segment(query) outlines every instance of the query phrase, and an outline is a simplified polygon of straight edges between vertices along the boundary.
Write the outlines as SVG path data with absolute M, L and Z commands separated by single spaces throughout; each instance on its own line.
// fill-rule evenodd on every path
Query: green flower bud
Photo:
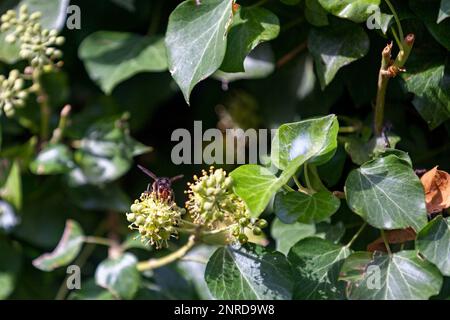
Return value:
M 42 15 L 42 13 L 40 12 L 33 12 L 30 16 L 30 20 L 37 20 L 41 19 Z
M 257 236 L 262 234 L 262 230 L 258 227 L 254 227 L 252 231 L 254 235 L 255 235 Z
M 240 234 L 238 238 L 239 242 L 242 244 L 244 244 L 248 242 L 248 237 L 244 234 Z
M 131 222 L 135 222 L 136 220 L 136 215 L 133 213 L 127 213 L 126 216 L 128 221 Z
M 260 219 L 256 222 L 256 226 L 258 226 L 260 228 L 266 228 L 268 225 L 267 221 L 264 219 Z
M 8 43 L 14 43 L 16 40 L 16 38 L 14 34 L 9 34 L 5 37 L 5 41 Z
M 65 38 L 61 36 L 58 36 L 56 39 L 55 44 L 56 42 L 56 45 L 60 46 L 64 44 L 65 42 Z

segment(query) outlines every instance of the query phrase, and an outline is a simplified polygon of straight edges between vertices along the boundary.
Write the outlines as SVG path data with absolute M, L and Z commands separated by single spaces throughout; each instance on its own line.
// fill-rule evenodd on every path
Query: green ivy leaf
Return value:
M 307 224 L 296 222 L 289 224 L 283 223 L 280 219 L 276 218 L 273 222 L 271 228 L 271 236 L 275 239 L 276 243 L 276 250 L 286 255 L 287 255 L 292 246 L 302 239 L 312 236 L 316 233 L 316 229 L 314 224 Z
M 21 266 L 21 253 L 19 249 L 8 242 L 6 239 L 0 238 L 0 300 L 7 298 L 13 291 L 15 287 L 16 280 Z
M 69 300 L 113 300 L 114 296 L 107 290 L 97 286 L 94 279 L 90 279 L 82 284 L 81 289 L 71 291 L 68 297 Z
M 0 173 L 0 194 L 1 198 L 7 201 L 15 207 L 15 209 L 20 210 L 22 207 L 22 183 L 20 170 L 20 166 L 18 161 L 13 161 L 10 165 L 4 172 Z
M 106 94 L 110 94 L 117 85 L 127 79 L 141 72 L 157 72 L 167 70 L 167 61 L 165 45 L 163 37 L 155 37 L 141 36 L 136 34 L 120 32 L 98 31 L 88 36 L 81 44 L 79 48 L 79 56 L 83 61 L 92 80 L 99 84 L 102 89 Z
M 445 121 L 450 119 L 450 74 L 446 73 L 444 64 L 432 66 L 413 74 L 407 72 L 404 76 L 406 87 L 408 91 L 414 93 L 415 96 L 412 102 L 416 109 L 428 124 L 431 129 L 435 128 Z
M 341 18 L 348 19 L 354 22 L 360 23 L 365 22 L 368 17 L 373 13 L 373 8 L 378 8 L 380 4 L 380 0 L 317 0 L 324 9 L 332 14 Z
M 264 78 L 271 74 L 275 69 L 275 65 L 274 56 L 271 48 L 267 45 L 262 44 L 253 50 L 249 55 L 245 57 L 244 63 L 243 63 L 245 72 L 238 72 L 230 73 L 218 70 L 213 74 L 213 78 L 221 81 L 226 85 L 231 82 L 243 79 L 257 79 Z
M 349 23 L 342 23 L 322 28 L 314 28 L 310 31 L 308 41 L 308 47 L 315 60 L 315 66 L 322 90 L 333 80 L 339 69 L 365 56 L 369 49 L 369 39 L 365 31 L 359 26 Z
M 291 299 L 293 281 L 291 268 L 285 256 L 278 252 L 272 252 L 260 246 L 252 244 L 248 244 L 240 247 L 234 246 L 224 247 L 217 249 L 208 262 L 205 273 L 205 279 L 211 292 L 217 299 L 260 300 L 266 300 Z
M 450 1 L 448 0 L 441 0 L 439 12 L 438 19 L 437 17 L 437 22 L 438 24 L 449 17 L 450 17 Z
M 268 10 L 260 7 L 250 8 L 241 8 L 238 12 L 234 14 L 231 28 L 228 34 L 227 47 L 225 55 L 220 70 L 227 72 L 244 72 L 244 59 L 256 46 L 262 42 L 272 40 L 278 36 L 280 28 L 277 16 Z
M 50 144 L 43 148 L 36 157 L 35 160 L 30 163 L 30 170 L 35 174 L 41 175 L 60 174 L 65 173 L 69 171 L 74 168 L 74 164 L 72 158 L 72 152 L 66 145 L 62 144 Z
M 67 265 L 74 260 L 80 251 L 84 241 L 84 235 L 81 227 L 75 220 L 67 220 L 63 235 L 54 251 L 50 253 L 46 253 L 33 260 L 33 265 L 37 268 L 43 271 L 52 271 L 59 267 Z
M 376 300 L 412 300 L 427 299 L 432 296 L 438 294 L 443 282 L 443 278 L 439 271 L 435 266 L 419 257 L 415 251 L 402 251 L 392 255 L 376 253 L 372 255 L 370 252 L 358 252 L 353 254 L 347 258 L 341 270 L 341 279 L 348 282 L 347 291 L 347 295 L 349 299 Z
M 100 185 L 111 182 L 120 177 L 128 171 L 131 166 L 133 157 L 153 150 L 149 147 L 144 147 L 130 136 L 126 116 L 120 118 L 114 117 L 113 118 L 99 121 L 90 126 L 80 144 L 80 148 L 75 153 L 74 160 L 77 167 L 68 173 L 70 186 L 77 186 L 89 184 Z
M 288 171 L 295 171 L 302 164 L 306 161 L 311 163 L 320 165 L 328 161 L 332 158 L 337 147 L 337 137 L 339 126 L 336 116 L 332 114 L 323 117 L 304 120 L 299 122 L 284 124 L 280 126 L 273 140 L 272 144 L 271 159 L 273 164 L 280 169 Z
M 169 19 L 165 41 L 167 49 L 170 72 L 182 91 L 187 103 L 189 103 L 190 94 L 194 86 L 199 82 L 214 73 L 221 65 L 226 52 L 227 38 L 227 30 L 232 18 L 232 0 L 203 0 L 200 5 L 196 5 L 195 1 L 188 0 L 179 4 L 171 14 Z
M 447 19 L 443 20 L 438 24 L 436 20 L 438 16 L 439 9 L 439 5 L 437 1 L 423 0 L 410 0 L 409 4 L 412 10 L 424 23 L 426 27 L 431 34 L 435 39 L 437 41 L 448 50 L 450 51 L 450 39 L 449 35 L 450 25 L 450 20 Z
M 341 139 L 344 143 L 344 147 L 346 151 L 350 156 L 353 163 L 360 165 L 374 158 L 383 153 L 388 149 L 385 137 L 373 137 L 367 141 L 365 138 L 357 136 L 346 136 Z M 390 147 L 394 148 L 400 140 L 399 136 L 391 134 L 388 134 L 387 137 Z
M 305 17 L 308 22 L 313 25 L 318 27 L 325 26 L 329 24 L 327 13 L 319 3 L 317 0 L 306 0 L 305 5 Z
M 254 217 L 258 217 L 263 212 L 270 200 L 273 194 L 284 184 L 274 174 L 264 167 L 257 165 L 244 165 L 239 167 L 230 173 L 234 183 L 233 191 L 244 200 Z
M 388 155 L 388 156 L 370 161 L 366 163 L 359 168 L 350 172 L 345 184 L 345 190 L 348 204 L 352 211 L 359 215 L 374 227 L 382 229 L 400 229 L 412 227 L 416 230 L 420 230 L 427 222 L 427 214 L 425 204 L 425 198 L 423 188 L 419 179 L 409 164 L 394 155 Z
M 119 257 L 114 259 L 109 258 L 105 260 L 98 265 L 95 275 L 96 283 L 98 285 L 109 290 L 116 298 L 132 299 L 138 290 L 140 281 L 140 274 L 136 267 L 137 263 L 137 260 L 135 256 L 129 253 L 126 253 Z
M 302 164 L 309 160 L 313 163 L 322 163 L 330 159 L 333 155 L 337 146 L 338 123 L 335 115 L 330 115 L 325 117 L 306 120 L 294 123 L 282 125 L 278 130 L 272 142 L 272 152 L 271 156 L 272 162 L 279 168 L 284 169 L 278 178 L 266 168 L 256 165 L 243 165 L 234 170 L 230 175 L 233 179 L 234 183 L 234 192 L 245 201 L 251 212 L 254 217 L 258 217 L 266 207 L 272 197 L 282 186 L 288 182 Z
M 438 267 L 442 274 L 446 276 L 450 276 L 450 227 L 447 219 L 439 215 L 427 224 L 418 234 L 416 242 L 418 251 L 429 261 Z
M 350 255 L 351 251 L 347 248 L 316 237 L 310 237 L 300 241 L 291 248 L 288 255 L 288 259 L 294 267 L 296 272 L 296 284 L 294 290 L 294 299 L 343 299 L 345 296 L 344 291 L 345 283 L 339 280 L 339 272 L 346 258 Z
M 322 165 L 317 167 L 317 170 L 320 177 L 325 183 L 329 187 L 336 185 L 339 181 L 342 175 L 344 167 L 347 157 L 346 153 L 342 145 L 338 145 L 336 152 L 332 159 L 326 163 Z
M 16 214 L 13 207 L 7 202 L 3 201 L 0 200 L 0 229 L 4 230 L 8 232 L 17 225 L 20 221 L 20 219 Z
M 274 209 L 275 213 L 281 221 L 288 224 L 297 221 L 303 223 L 321 222 L 327 219 L 339 209 L 340 205 L 340 200 L 331 193 L 326 191 L 321 191 L 310 195 L 300 192 L 289 192 L 285 193 L 281 192 L 275 196 L 274 205 Z

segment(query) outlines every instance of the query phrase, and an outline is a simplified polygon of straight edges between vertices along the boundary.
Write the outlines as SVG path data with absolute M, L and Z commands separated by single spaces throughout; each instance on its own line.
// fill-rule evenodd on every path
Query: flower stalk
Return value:
M 176 251 L 168 255 L 158 259 L 150 259 L 146 261 L 140 262 L 137 265 L 137 269 L 142 272 L 143 271 L 155 269 L 169 264 L 185 256 L 195 245 L 197 243 L 195 235 L 191 235 L 189 238 L 187 243 L 181 247 Z

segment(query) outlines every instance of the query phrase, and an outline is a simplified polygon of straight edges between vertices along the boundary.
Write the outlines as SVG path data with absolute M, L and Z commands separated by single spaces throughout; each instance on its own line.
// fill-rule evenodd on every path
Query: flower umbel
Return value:
M 54 67 L 55 61 L 62 57 L 62 51 L 54 47 L 63 44 L 65 40 L 63 36 L 58 36 L 58 31 L 42 28 L 40 21 L 42 16 L 40 12 L 29 13 L 26 5 L 22 5 L 19 10 L 18 14 L 13 10 L 8 10 L 1 18 L 1 24 L 0 31 L 5 32 L 10 31 L 5 40 L 10 43 L 18 42 L 20 45 L 20 56 L 24 59 L 29 60 L 34 68 Z
M 3 110 L 8 117 L 14 115 L 15 108 L 19 108 L 24 106 L 28 93 L 24 88 L 24 80 L 20 76 L 20 72 L 17 70 L 12 70 L 9 74 L 8 78 L 0 74 L 0 111 Z
M 176 237 L 178 233 L 176 227 L 180 224 L 181 216 L 185 213 L 185 209 L 180 208 L 172 201 L 162 199 L 153 192 L 151 193 L 143 193 L 139 200 L 135 200 L 134 204 L 131 205 L 131 212 L 127 214 L 127 220 L 131 223 L 128 228 L 139 231 L 141 241 L 147 245 L 150 244 L 159 249 L 168 245 L 167 241 L 172 237 Z
M 201 177 L 194 176 L 194 183 L 188 185 L 190 189 L 186 192 L 189 198 L 186 203 L 186 207 L 193 220 L 194 223 L 210 230 L 218 230 L 223 229 L 229 232 L 229 242 L 237 241 L 244 243 L 249 240 L 245 233 L 246 229 L 252 230 L 255 235 L 259 235 L 262 233 L 261 229 L 267 225 L 266 220 L 250 218 L 250 213 L 243 200 L 238 197 L 232 190 L 233 179 L 222 169 L 215 169 L 211 167 L 208 172 L 203 169 Z

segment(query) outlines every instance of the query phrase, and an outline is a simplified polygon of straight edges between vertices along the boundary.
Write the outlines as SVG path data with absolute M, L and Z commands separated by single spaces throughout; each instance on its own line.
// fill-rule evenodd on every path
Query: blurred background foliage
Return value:
M 95 54 L 103 54 L 101 40 L 82 44 L 87 37 L 98 31 L 117 31 L 130 33 L 132 37 L 124 55 L 132 51 L 142 35 L 165 35 L 168 17 L 179 1 L 149 0 L 72 0 L 81 10 L 81 30 L 69 30 L 61 25 L 61 34 L 65 37 L 63 66 L 59 72 L 46 74 L 43 81 L 52 108 L 51 127 L 57 127 L 60 109 L 68 102 L 73 107 L 65 137 L 66 146 L 46 151 L 49 157 L 58 153 L 58 160 L 41 163 L 38 154 L 44 147 L 37 136 L 39 129 L 39 109 L 33 99 L 11 119 L 1 116 L 0 190 L 0 298 L 23 299 L 53 299 L 60 290 L 66 276 L 65 267 L 50 273 L 36 269 L 31 261 L 43 253 L 53 250 L 61 237 L 67 218 L 79 222 L 85 234 L 101 235 L 123 240 L 130 236 L 124 213 L 147 186 L 148 178 L 135 168 L 138 162 L 161 176 L 185 175 L 185 179 L 174 186 L 178 202 L 183 203 L 184 182 L 204 166 L 172 164 L 170 157 L 175 142 L 171 142 L 171 133 L 178 128 L 193 129 L 194 120 L 203 120 L 203 128 L 275 128 L 283 123 L 331 113 L 339 115 L 342 127 L 345 123 L 370 126 L 376 89 L 381 50 L 390 39 L 379 30 L 364 30 L 370 40 L 370 48 L 364 57 L 342 68 L 328 86 L 322 90 L 314 69 L 314 59 L 306 44 L 312 28 L 333 28 L 329 26 L 320 27 L 324 18 L 304 9 L 310 1 L 268 1 L 263 5 L 279 17 L 281 30 L 276 39 L 259 46 L 251 55 L 263 55 L 263 65 L 257 65 L 258 79 L 235 80 L 219 74 L 202 81 L 194 89 L 188 106 L 169 72 L 148 66 L 149 72 L 138 72 L 111 85 L 114 64 L 104 71 L 104 80 L 96 83 L 88 73 L 89 63 L 95 63 Z M 429 169 L 439 164 L 441 170 L 450 171 L 450 125 L 448 121 L 430 127 L 412 103 L 414 96 L 406 90 L 403 77 L 395 77 L 389 85 L 386 116 L 391 132 L 401 137 L 397 147 L 409 153 L 416 168 Z M 175 299 L 180 298 L 210 298 L 209 293 L 203 281 L 203 264 L 187 261 L 144 274 L 135 298 Z M 404 31 L 416 33 L 416 45 L 407 66 L 408 70 L 421 67 L 433 59 L 441 57 L 448 63 L 449 19 L 443 21 L 447 27 L 442 36 L 427 27 L 428 8 L 438 11 L 440 1 L 427 1 L 426 7 L 417 8 L 406 1 L 393 1 L 401 17 Z M 89 249 L 83 253 L 82 262 L 83 289 L 72 293 L 69 298 L 112 298 L 111 293 L 95 285 L 93 276 L 99 263 L 108 257 L 108 251 L 103 247 L 88 245 Z M 325 225 L 317 226 L 316 230 L 294 230 L 293 234 L 300 237 L 319 232 L 330 239 L 350 238 L 360 223 L 360 219 L 343 204 L 332 220 L 333 228 Z M 343 142 L 331 163 L 318 169 L 325 182 L 335 190 L 341 190 L 348 172 L 356 165 L 346 157 Z M 51 20 L 65 11 L 68 1 L 30 1 Z M 3 75 L 10 69 L 23 67 L 23 61 L 15 61 L 8 45 L 0 38 L 0 71 Z M 142 259 L 163 254 L 150 249 L 133 248 L 131 252 Z M 211 248 L 201 247 L 189 254 L 206 260 Z M 376 238 L 378 233 L 369 233 L 357 241 L 356 248 Z M 0 13 L 18 4 L 17 0 L 0 1 Z M 333 24 L 338 18 L 328 14 L 326 24 Z M 253 5 L 254 1 L 241 0 L 240 6 Z M 114 76 L 120 78 L 125 72 L 120 69 Z M 276 225 L 272 225 L 273 236 L 277 236 Z M 275 242 L 269 237 L 269 246 L 275 247 Z M 436 42 L 435 36 L 448 42 Z M 292 237 L 285 241 L 298 241 Z M 383 12 L 390 12 L 383 6 Z

